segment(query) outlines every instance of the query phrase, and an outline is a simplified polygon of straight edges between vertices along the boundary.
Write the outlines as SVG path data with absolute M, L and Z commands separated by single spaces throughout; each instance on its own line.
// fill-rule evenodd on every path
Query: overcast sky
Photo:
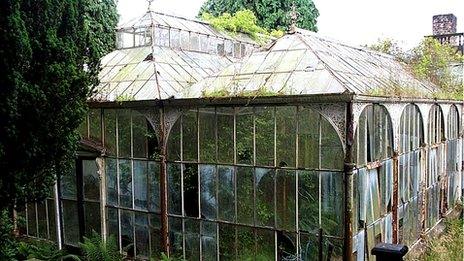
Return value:
M 409 48 L 415 46 L 424 36 L 432 34 L 432 16 L 436 14 L 454 13 L 458 18 L 458 32 L 464 32 L 464 0 L 313 0 L 320 13 L 318 20 L 319 33 L 326 36 L 356 45 L 370 44 L 381 38 L 389 37 L 398 40 L 404 47 Z M 159 11 L 189 17 L 195 17 L 204 0 L 154 0 L 154 4 Z M 118 7 L 121 21 L 125 21 L 143 14 L 147 9 L 147 0 L 119 0 Z

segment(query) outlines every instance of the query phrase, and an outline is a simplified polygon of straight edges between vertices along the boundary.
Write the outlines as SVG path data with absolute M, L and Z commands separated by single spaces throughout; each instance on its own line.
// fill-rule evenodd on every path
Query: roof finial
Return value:
M 148 8 L 147 12 L 153 12 L 154 10 L 154 8 L 152 4 L 154 1 L 155 0 L 147 0 L 148 4 Z
M 294 0 L 292 3 L 290 15 L 291 23 L 289 30 L 289 33 L 294 33 L 296 32 L 298 16 L 299 15 L 297 9 L 295 2 Z

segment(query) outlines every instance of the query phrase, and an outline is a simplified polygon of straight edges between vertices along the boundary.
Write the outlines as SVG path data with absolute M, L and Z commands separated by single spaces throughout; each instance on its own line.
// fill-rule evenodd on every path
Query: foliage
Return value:
M 11 218 L 8 214 L 8 210 L 0 210 L 0 260 L 14 260 L 16 255 L 17 250 L 17 243 L 13 234 L 13 230 L 14 226 Z
M 246 9 L 251 10 L 256 16 L 258 25 L 268 30 L 276 29 L 281 30 L 287 30 L 291 24 L 291 19 L 289 14 L 292 8 L 292 4 L 294 3 L 299 14 L 297 20 L 297 26 L 301 28 L 313 31 L 317 31 L 316 20 L 319 15 L 319 13 L 312 0 L 262 0 L 258 1 L 248 0 L 207 0 L 201 8 L 199 13 L 200 17 L 204 12 L 209 13 L 215 16 L 219 16 L 225 13 L 235 13 L 238 11 Z
M 75 260 L 80 261 L 79 257 L 72 255 L 67 254 L 65 250 L 59 250 L 55 244 L 50 242 L 42 241 L 31 241 L 27 242 L 19 242 L 18 249 L 18 256 L 20 260 L 25 260 L 23 259 L 32 260 L 54 261 L 63 260 Z
M 367 48 L 368 48 L 375 51 L 380 52 L 394 56 L 394 57 L 400 61 L 405 61 L 406 59 L 406 54 L 399 45 L 397 41 L 393 39 L 389 38 L 384 38 L 386 39 L 380 39 L 375 43 L 371 45 L 367 46 Z
M 233 15 L 226 13 L 216 17 L 206 12 L 202 13 L 202 19 L 210 23 L 215 29 L 222 31 L 226 31 L 232 33 L 244 33 L 250 35 L 253 39 L 264 42 L 270 36 L 275 37 L 279 37 L 283 35 L 283 32 L 278 30 L 273 30 L 269 32 L 265 29 L 257 25 L 257 19 L 253 12 L 249 10 L 242 10 L 237 12 Z
M 21 206 L 27 201 L 41 200 L 48 195 L 57 175 L 68 169 L 73 159 L 78 139 L 76 130 L 83 118 L 86 110 L 86 100 L 90 92 L 90 88 L 98 82 L 99 61 L 103 54 L 111 49 L 115 41 L 114 32 L 110 29 L 116 27 L 117 19 L 114 1 L 110 0 L 99 1 L 95 0 L 78 1 L 74 0 L 67 1 L 51 0 L 36 1 L 28 0 L 6 0 L 0 2 L 0 40 L 3 44 L 0 48 L 0 87 L 0 166 L 3 172 L 0 178 L 0 209 L 13 206 Z
M 153 257 L 149 259 L 152 261 L 158 260 L 163 261 L 179 261 L 183 260 L 183 259 L 175 257 L 169 256 L 168 256 L 163 252 L 161 253 L 159 258 L 155 258 Z
M 450 62 L 460 62 L 464 61 L 463 57 L 459 55 L 453 47 L 447 44 L 440 44 L 436 39 L 428 37 L 423 40 L 420 45 L 413 49 L 410 60 L 410 64 L 415 75 L 420 78 L 428 80 L 440 87 L 443 92 L 452 94 L 454 93 L 462 93 L 462 83 L 458 82 L 457 77 L 450 72 Z
M 114 261 L 123 260 L 123 256 L 119 252 L 116 239 L 114 236 L 109 236 L 105 243 L 99 234 L 93 231 L 91 236 L 88 238 L 84 236 L 84 243 L 80 244 L 82 250 L 84 254 L 84 260 L 93 261 Z
M 447 260 L 463 260 L 463 249 L 462 251 L 463 243 L 463 219 L 451 219 L 445 221 L 446 228 L 444 233 L 440 236 L 426 241 L 426 249 L 420 258 L 420 260 L 430 261 Z

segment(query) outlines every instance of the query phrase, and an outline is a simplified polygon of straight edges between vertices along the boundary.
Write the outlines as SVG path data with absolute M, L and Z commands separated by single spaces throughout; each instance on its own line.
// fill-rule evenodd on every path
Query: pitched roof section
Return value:
M 341 93 L 370 94 L 379 89 L 386 89 L 398 87 L 412 89 L 422 93 L 432 93 L 436 88 L 432 84 L 416 80 L 405 66 L 390 56 L 358 47 L 354 47 L 332 40 L 321 37 L 314 33 L 303 30 L 297 30 L 296 34 L 289 34 L 279 39 L 263 51 L 257 52 L 237 63 L 232 64 L 219 73 L 200 82 L 185 90 L 181 97 L 188 98 L 223 96 L 272 95 L 294 95 L 332 93 Z

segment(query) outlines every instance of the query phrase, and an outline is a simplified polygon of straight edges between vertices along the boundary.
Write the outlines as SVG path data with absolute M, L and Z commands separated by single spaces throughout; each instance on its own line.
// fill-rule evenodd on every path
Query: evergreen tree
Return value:
M 287 30 L 292 22 L 289 14 L 291 11 L 294 2 L 298 13 L 297 26 L 301 28 L 313 31 L 317 31 L 316 21 L 319 13 L 312 0 L 207 0 L 202 7 L 199 14 L 200 16 L 205 12 L 218 16 L 224 13 L 234 14 L 238 11 L 246 9 L 253 11 L 258 19 L 258 25 L 269 30 L 276 29 L 283 30 Z
M 0 190 L 0 209 L 21 205 L 25 202 L 40 200 L 48 196 L 57 176 L 69 171 L 72 166 L 78 139 L 76 131 L 86 112 L 86 100 L 92 89 L 98 82 L 99 61 L 101 57 L 115 46 L 115 36 L 114 29 L 117 23 L 116 5 L 113 0 L 1 0 L 0 5 L 0 80 Z

